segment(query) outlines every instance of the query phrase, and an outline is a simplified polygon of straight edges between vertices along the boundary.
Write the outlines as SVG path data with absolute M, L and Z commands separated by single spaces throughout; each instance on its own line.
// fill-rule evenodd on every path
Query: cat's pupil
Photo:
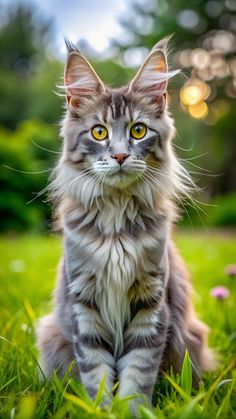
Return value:
M 101 128 L 98 129 L 98 134 L 101 135 L 103 131 L 103 129 Z

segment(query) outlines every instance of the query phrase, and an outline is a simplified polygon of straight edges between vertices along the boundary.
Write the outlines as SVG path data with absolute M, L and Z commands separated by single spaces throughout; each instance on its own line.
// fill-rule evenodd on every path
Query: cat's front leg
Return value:
M 108 342 L 109 340 L 109 336 L 101 320 L 100 313 L 96 310 L 83 303 L 75 303 L 73 309 L 73 321 L 75 334 L 74 335 L 74 347 L 75 357 L 78 364 L 80 379 L 91 398 L 95 398 L 97 392 L 102 380 L 106 377 L 106 387 L 107 393 L 111 394 L 114 383 L 115 369 L 115 362 L 112 348 Z
M 119 395 L 122 397 L 132 394 L 144 394 L 147 398 L 150 404 L 152 396 L 154 384 L 156 383 L 158 372 L 166 342 L 168 323 L 168 313 L 166 305 L 158 309 L 147 308 L 144 301 L 143 306 L 134 317 L 125 333 L 125 343 L 124 352 L 118 362 L 118 370 L 120 383 L 119 388 Z M 140 399 L 134 400 L 133 405 L 139 403 Z

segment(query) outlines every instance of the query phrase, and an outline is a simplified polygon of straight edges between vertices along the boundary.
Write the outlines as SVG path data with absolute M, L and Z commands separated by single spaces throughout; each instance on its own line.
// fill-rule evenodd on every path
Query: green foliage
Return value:
M 41 25 L 41 20 L 36 26 L 34 21 L 36 16 L 35 15 L 32 8 L 19 5 L 18 6 L 8 10 L 6 14 L 5 21 L 1 27 L 0 46 L 2 53 L 0 60 L 1 68 L 10 69 L 17 71 L 16 61 L 21 60 L 25 66 L 28 70 L 30 59 L 36 55 L 43 41 L 43 36 L 49 31 L 49 27 L 45 25 Z M 19 66 L 17 70 L 20 70 Z M 21 67 L 21 68 L 23 72 L 23 67 Z
M 61 252 L 58 238 L 27 236 L 16 239 L 9 237 L 0 239 L 0 251 L 2 258 L 0 273 L 1 286 L 0 291 L 1 316 L 0 325 L 1 330 L 0 345 L 0 417 L 4 419 L 10 417 L 20 419 L 42 419 L 48 417 L 59 419 L 69 418 L 76 419 L 100 418 L 105 419 L 128 419 L 132 417 L 129 411 L 129 398 L 121 399 L 116 395 L 110 403 L 104 391 L 104 382 L 102 382 L 96 400 L 91 401 L 82 385 L 69 377 L 69 370 L 66 377 L 60 381 L 55 373 L 51 381 L 39 381 L 38 374 L 39 369 L 35 347 L 35 327 L 38 317 L 49 311 L 51 306 L 51 292 L 54 284 L 55 268 Z M 154 397 L 156 406 L 151 410 L 143 403 L 140 408 L 140 419 L 209 419 L 216 418 L 227 419 L 234 418 L 236 413 L 235 390 L 236 376 L 234 366 L 236 345 L 235 332 L 236 323 L 235 308 L 236 283 L 234 278 L 228 278 L 224 272 L 224 266 L 234 262 L 236 241 L 234 237 L 223 234 L 193 232 L 177 234 L 177 240 L 181 252 L 187 261 L 193 276 L 195 293 L 195 303 L 202 319 L 207 322 L 211 329 L 210 344 L 218 350 L 220 361 L 220 369 L 215 373 L 205 374 L 199 388 L 191 388 L 191 364 L 188 354 L 186 354 L 180 376 L 170 371 L 169 375 L 161 377 L 156 387 Z M 227 301 L 217 301 L 208 295 L 212 286 L 223 284 L 230 289 L 231 295 Z M 108 403 L 101 405 L 105 398 Z
M 121 22 L 128 31 L 135 35 L 135 45 L 147 45 L 150 49 L 157 41 L 155 40 L 174 33 L 176 38 L 181 44 L 186 44 L 192 46 L 193 44 L 201 41 L 201 34 L 205 33 L 210 30 L 221 28 L 222 22 L 220 22 L 221 13 L 229 13 L 228 17 L 234 15 L 235 10 L 222 0 L 218 0 L 218 7 L 214 4 L 206 6 L 204 0 L 193 1 L 190 6 L 185 0 L 176 1 L 174 4 L 169 1 L 163 0 L 143 2 L 135 0 L 132 4 L 132 9 L 129 14 L 122 18 Z M 176 15 L 186 10 L 190 10 L 196 13 L 195 18 L 188 22 L 184 19 Z M 152 23 L 145 29 L 141 26 L 147 21 L 147 17 L 151 17 Z M 225 28 L 229 28 L 229 21 L 227 18 L 224 23 Z M 202 18 L 208 24 L 204 25 L 196 17 Z M 129 20 L 130 16 L 134 19 Z
M 55 60 L 48 60 L 44 59 L 39 64 L 37 73 L 29 80 L 28 90 L 30 105 L 27 111 L 27 119 L 36 118 L 50 124 L 57 124 L 62 117 L 63 111 L 64 100 L 58 96 L 58 90 L 55 84 L 61 83 L 63 72 L 63 64 Z
M 180 223 L 181 226 L 185 226 L 212 227 L 220 226 L 224 227 L 228 227 L 236 225 L 236 194 L 234 193 L 223 195 L 214 198 L 209 202 L 204 202 L 204 195 L 201 202 L 197 199 L 196 203 L 192 202 L 186 202 L 182 211 L 182 215 L 183 217 Z
M 216 226 L 231 226 L 236 224 L 236 193 L 232 193 L 223 197 L 221 196 L 215 198 L 212 202 L 213 207 L 211 208 L 210 215 L 210 221 L 211 225 Z
M 50 207 L 43 202 L 42 197 L 40 200 L 35 196 L 42 191 L 47 184 L 47 180 L 57 156 L 56 152 L 59 148 L 58 136 L 56 127 L 36 120 L 31 120 L 21 124 L 16 132 L 9 132 L 3 129 L 0 132 L 0 142 L 1 156 L 0 177 L 1 187 L 4 192 L 0 197 L 0 204 L 1 230 L 6 231 L 24 230 L 28 228 L 39 230 L 44 228 L 46 223 L 50 216 Z
M 5 19 L 2 23 L 0 29 L 0 93 L 1 97 L 0 114 L 0 125 L 4 126 L 9 129 L 13 129 L 24 119 L 30 116 L 29 112 L 32 104 L 31 89 L 31 82 L 37 78 L 43 63 L 47 61 L 45 57 L 45 51 L 47 42 L 51 37 L 50 32 L 53 25 L 38 17 L 37 13 L 33 8 L 21 5 L 16 7 L 8 8 L 5 12 Z M 40 108 L 43 109 L 43 101 Z M 45 94 L 47 84 L 45 84 Z M 48 73 L 46 73 L 46 78 L 48 77 Z M 36 117 L 40 117 L 39 113 Z

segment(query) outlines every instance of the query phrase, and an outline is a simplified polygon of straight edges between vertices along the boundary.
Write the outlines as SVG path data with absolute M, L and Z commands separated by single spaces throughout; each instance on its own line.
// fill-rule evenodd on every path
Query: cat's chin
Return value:
M 104 179 L 104 184 L 106 184 L 106 185 L 114 188 L 123 189 L 133 184 L 139 178 L 138 173 L 133 172 L 131 173 L 123 172 L 119 171 L 121 172 L 111 174 Z

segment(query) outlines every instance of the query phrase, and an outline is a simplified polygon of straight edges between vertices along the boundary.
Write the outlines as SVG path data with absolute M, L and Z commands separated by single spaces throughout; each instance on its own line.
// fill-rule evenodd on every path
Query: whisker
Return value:
M 191 225 L 192 231 L 193 229 L 193 224 L 191 218 L 187 209 L 186 206 L 183 205 L 183 203 L 180 203 L 180 204 L 183 208 L 187 215 L 189 221 Z
M 103 173 L 99 172 L 94 176 L 94 183 L 98 182 L 100 179 L 101 178 L 102 178 Z M 93 193 L 93 197 L 91 202 L 93 202 L 94 198 L 96 203 L 96 204 L 100 212 L 101 210 L 98 200 L 98 196 Z
M 200 211 L 205 215 L 207 216 L 208 215 L 197 203 L 201 204 L 203 203 L 199 201 L 194 199 L 190 194 L 185 191 L 184 194 L 185 195 L 179 196 L 179 195 L 175 193 L 174 195 L 178 202 L 182 205 L 183 202 L 187 203 L 190 206 L 196 211 L 200 220 L 204 227 L 205 227 L 205 225 L 201 216 L 199 212 Z M 158 173 L 158 176 L 164 176 L 164 174 L 159 172 L 155 169 L 151 169 L 153 173 Z M 187 213 L 187 210 L 184 206 L 184 208 L 186 211 Z M 196 186 L 194 183 L 194 187 L 196 188 Z M 188 215 L 188 216 L 190 220 L 189 213 Z M 187 200 L 186 198 L 188 198 L 188 202 Z
M 148 168 L 151 172 L 156 174 L 159 176 L 157 177 L 161 177 L 165 180 L 167 179 L 165 178 L 171 175 L 167 172 L 169 171 L 160 171 L 156 169 L 152 169 Z M 193 189 L 196 189 L 196 185 L 195 184 L 187 174 L 186 176 L 185 173 L 181 174 L 183 179 L 190 183 Z M 183 180 L 181 184 L 182 187 L 186 187 L 186 191 L 181 190 L 183 191 L 181 192 L 187 193 L 188 189 L 190 189 L 190 185 L 188 184 L 183 184 Z M 172 173 L 171 176 L 174 177 L 174 176 L 178 178 L 179 176 L 179 174 L 177 173 Z M 190 182 L 192 181 L 192 183 Z
M 190 174 L 193 175 L 191 174 L 195 175 L 199 175 L 203 177 L 213 177 L 213 178 L 222 176 L 223 174 L 224 176 L 224 172 L 218 174 L 206 173 L 199 172 L 195 171 L 189 171 Z
M 155 178 L 152 177 L 151 174 L 147 173 L 147 171 L 141 174 L 141 178 L 145 180 L 151 187 L 152 188 L 157 191 L 160 196 L 163 197 L 161 186 L 160 182 Z M 158 188 L 159 185 L 159 190 Z
M 24 174 L 30 174 L 35 175 L 44 173 L 49 172 L 53 170 L 52 168 L 43 170 L 41 171 L 29 172 L 31 171 L 25 171 L 19 170 L 3 164 L 2 166 L 6 168 L 15 172 L 21 173 Z
M 55 154 L 61 154 L 61 152 L 56 151 L 48 149 L 43 147 L 37 143 L 31 138 L 32 139 L 30 139 L 33 144 L 40 149 L 44 150 L 45 151 Z
M 203 226 L 207 230 L 206 226 L 199 212 L 200 211 L 202 211 L 204 215 L 208 216 L 208 214 L 199 207 L 192 199 L 191 203 L 188 201 L 184 199 L 183 198 L 183 203 L 184 201 L 186 205 L 188 205 L 193 208 L 196 212 Z M 186 206 L 183 206 L 185 211 L 187 211 Z
M 53 188 L 52 184 L 48 184 L 47 186 L 37 193 L 36 192 L 36 196 L 34 198 L 27 202 L 27 204 L 31 204 L 33 202 L 38 198 L 48 191 L 49 191 Z M 78 180 L 78 176 L 77 178 L 72 181 Z
M 208 153 L 210 152 L 204 152 L 206 153 L 199 154 L 199 155 L 188 158 L 183 158 L 178 160 L 186 161 L 189 161 L 199 159 L 197 158 L 203 157 L 210 154 Z
M 173 176 L 177 177 L 181 184 L 181 188 L 182 187 L 184 186 L 186 194 L 188 192 L 193 192 L 194 190 L 198 192 L 201 190 L 195 183 L 187 171 L 182 165 L 181 167 L 181 171 L 172 172 L 171 174 L 172 178 Z M 148 167 L 148 170 L 151 170 L 159 174 L 157 175 L 160 176 L 164 178 L 167 176 L 170 176 L 170 173 L 164 169 L 160 170 L 155 168 L 152 168 Z M 183 179 L 185 182 L 187 183 L 183 183 Z
M 36 196 L 26 203 L 27 205 L 32 203 L 33 202 L 38 198 L 48 191 L 50 189 L 50 185 L 47 185 L 47 186 L 37 193 L 36 192 Z
M 183 207 L 186 212 L 190 222 L 190 223 L 193 228 L 193 225 L 190 216 L 186 207 L 187 204 L 188 205 L 194 209 L 197 213 L 200 220 L 203 226 L 205 227 L 205 224 L 200 214 L 200 210 L 204 215 L 208 215 L 197 203 L 203 204 L 201 202 L 194 199 L 190 194 L 186 193 L 182 196 L 181 197 L 177 194 L 174 194 L 174 195 L 178 202 L 179 200 L 180 205 L 183 206 Z M 152 173 L 158 174 L 158 176 L 160 176 L 165 177 L 164 173 L 160 172 L 159 171 L 155 169 L 151 169 L 148 166 L 148 171 L 151 170 Z M 154 179 L 152 178 L 156 183 L 157 179 L 155 177 Z M 149 177 L 150 179 L 150 175 L 149 173 Z M 147 172 L 144 173 L 147 174 Z M 158 191 L 159 193 L 161 192 L 159 191 Z M 188 199 L 188 200 L 186 199 L 187 197 Z M 184 203 L 186 204 L 185 206 Z
M 200 170 L 204 171 L 205 172 L 210 172 L 209 170 L 201 167 L 190 161 L 187 161 L 187 164 L 189 164 L 195 167 Z M 179 160 L 184 162 L 187 160 L 185 159 L 181 159 Z
M 212 204 L 206 203 L 205 202 L 197 200 L 197 199 L 192 197 L 191 194 L 187 193 L 183 194 L 186 196 L 193 205 L 193 207 L 197 212 L 197 209 L 206 215 L 208 215 L 202 208 L 197 205 L 197 203 L 201 205 L 209 206 L 211 207 L 216 205 Z M 187 180 L 188 181 L 190 181 L 193 188 L 196 192 L 201 192 L 202 190 L 202 188 L 198 187 L 192 180 L 188 175 L 186 172 Z M 158 176 L 161 176 L 165 178 L 166 174 L 162 171 L 160 171 L 156 169 L 152 169 L 148 168 L 148 170 L 150 170 L 153 172 L 158 174 Z M 183 195 L 179 201 L 184 200 L 184 199 Z M 207 176 L 208 176 L 208 174 L 204 175 Z M 185 198 L 185 202 L 187 202 L 186 200 Z
M 83 178 L 88 175 L 92 173 L 93 172 L 92 168 L 91 170 L 85 169 L 86 171 L 77 176 L 76 178 L 72 179 L 72 180 L 68 187 L 71 187 L 72 186 L 74 182 L 76 182 L 82 178 Z
M 189 149 L 183 148 L 178 145 L 173 141 L 173 145 L 179 149 L 186 152 L 192 151 L 195 145 L 195 141 L 194 141 Z M 177 136 L 179 140 L 182 141 L 183 141 L 183 140 L 177 130 L 176 134 L 176 138 Z
M 101 184 L 101 194 L 103 203 L 105 204 L 104 193 L 104 184 L 105 178 L 107 174 L 108 173 L 104 173 L 103 176 Z

